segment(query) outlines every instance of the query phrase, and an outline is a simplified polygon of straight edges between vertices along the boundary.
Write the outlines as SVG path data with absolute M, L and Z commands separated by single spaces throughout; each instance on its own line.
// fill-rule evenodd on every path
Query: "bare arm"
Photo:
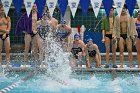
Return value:
M 70 26 L 66 26 L 68 31 L 68 33 L 67 38 L 72 32 L 72 30 Z
M 105 30 L 102 30 L 102 42 L 105 42 Z
M 99 49 L 97 45 L 95 44 L 96 51 L 99 58 L 100 64 L 101 62 L 101 57 Z
M 87 45 L 85 45 L 85 49 L 86 59 L 87 63 L 89 61 L 89 57 L 88 52 Z
M 8 21 L 7 32 L 8 34 L 10 32 L 11 28 L 11 20 L 9 16 L 7 19 Z

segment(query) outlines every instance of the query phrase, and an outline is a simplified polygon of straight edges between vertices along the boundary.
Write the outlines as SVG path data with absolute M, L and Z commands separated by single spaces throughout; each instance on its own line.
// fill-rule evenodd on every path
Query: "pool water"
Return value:
M 65 78 L 63 77 L 58 79 L 54 77 L 54 78 L 47 75 L 43 75 L 39 74 L 41 75 L 35 75 L 31 78 L 25 82 L 22 83 L 18 86 L 13 89 L 9 92 L 7 93 L 140 93 L 140 79 L 139 74 L 120 74 L 116 75 L 119 76 L 114 80 L 112 80 L 112 78 L 111 74 L 71 74 L 69 78 Z M 28 75 L 17 75 L 9 76 L 11 75 L 4 77 L 7 79 L 0 80 L 0 89 L 1 89 L 27 76 Z M 62 83 L 57 80 L 61 80 L 65 82 L 65 84 Z

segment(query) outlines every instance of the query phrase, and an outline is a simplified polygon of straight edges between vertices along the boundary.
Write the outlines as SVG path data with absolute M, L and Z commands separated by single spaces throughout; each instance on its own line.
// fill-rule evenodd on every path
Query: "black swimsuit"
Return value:
M 78 54 L 80 52 L 82 52 L 82 48 L 78 47 L 79 48 L 72 48 L 71 51 L 75 58 L 78 59 L 77 53 Z
M 120 37 L 122 37 L 125 41 L 127 37 L 127 34 L 121 34 Z
M 96 55 L 96 50 L 90 51 L 88 49 L 88 53 L 89 57 L 95 57 Z
M 9 38 L 9 34 L 6 34 L 6 36 L 3 40 L 2 36 L 3 38 L 3 34 L 0 34 L 0 38 L 4 41 L 8 36 Z
M 31 37 L 33 38 L 37 33 L 36 34 L 32 33 L 27 33 L 30 34 Z
M 112 34 L 106 34 L 105 36 L 109 38 L 111 41 L 112 37 Z

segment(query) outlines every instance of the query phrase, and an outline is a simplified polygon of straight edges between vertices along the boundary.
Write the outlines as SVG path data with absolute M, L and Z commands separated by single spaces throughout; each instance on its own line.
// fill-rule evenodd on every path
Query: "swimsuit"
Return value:
M 60 31 L 62 30 L 57 30 L 56 35 L 60 40 L 61 41 L 63 41 L 65 38 L 66 40 L 66 38 L 69 34 L 70 33 L 65 31 L 65 32 Z
M 45 26 L 42 26 L 42 25 L 38 27 L 38 31 L 39 35 L 42 39 L 45 39 L 48 35 L 49 30 L 50 32 L 50 26 L 49 25 Z
M 32 33 L 27 33 L 30 34 L 32 38 L 37 34 L 36 32 L 36 34 Z
M 3 40 L 2 36 L 3 38 L 3 34 L 0 34 L 0 38 L 4 41 L 8 36 L 9 38 L 9 34 L 6 34 L 6 36 Z
M 112 34 L 106 34 L 105 36 L 109 38 L 111 41 L 112 37 Z
M 127 34 L 121 34 L 120 37 L 122 37 L 125 41 L 127 37 Z
M 138 38 L 140 39 L 140 29 L 140 24 L 136 23 L 135 22 L 135 26 L 138 27 L 139 27 L 139 28 L 136 29 L 138 34 Z
M 72 48 L 71 51 L 75 58 L 78 59 L 78 55 L 76 55 L 80 52 L 82 52 L 82 48 L 78 47 L 79 48 Z
M 90 51 L 88 49 L 88 53 L 89 57 L 95 57 L 96 55 L 96 50 Z

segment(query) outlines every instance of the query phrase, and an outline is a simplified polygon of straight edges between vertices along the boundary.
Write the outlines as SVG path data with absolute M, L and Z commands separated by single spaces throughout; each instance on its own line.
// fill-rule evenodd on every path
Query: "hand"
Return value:
M 137 36 L 136 35 L 132 37 L 134 47 L 136 44 L 136 40 Z
M 102 43 L 106 42 L 105 41 L 104 37 L 102 40 Z
M 2 39 L 5 39 L 6 37 L 6 33 L 4 33 L 2 37 Z

